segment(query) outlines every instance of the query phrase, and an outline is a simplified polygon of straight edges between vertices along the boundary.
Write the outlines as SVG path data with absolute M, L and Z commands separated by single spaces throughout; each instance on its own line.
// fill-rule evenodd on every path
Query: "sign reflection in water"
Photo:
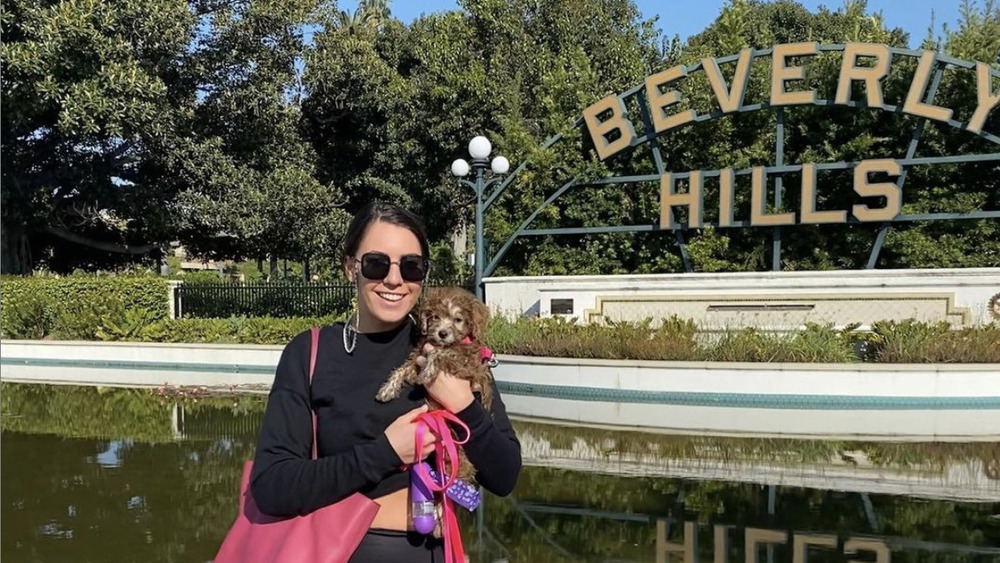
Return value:
M 487 495 L 482 512 L 462 515 L 465 540 L 474 561 L 644 561 L 765 562 L 1000 561 L 1000 482 L 987 474 L 1000 455 L 998 444 L 879 444 L 698 438 L 610 432 L 518 422 L 527 465 L 515 493 L 502 499 Z M 250 457 L 264 405 L 264 397 L 160 397 L 147 391 L 16 385 L 4 384 L 0 394 L 4 498 L 1 555 L 12 561 L 208 561 L 235 517 L 241 463 Z M 935 498 L 864 492 L 865 483 L 930 482 L 957 466 L 976 469 L 927 492 Z M 838 480 L 844 487 L 766 485 L 824 472 L 839 475 L 879 473 L 880 479 Z M 700 477 L 691 469 L 704 463 L 706 477 Z M 959 491 L 963 500 L 948 499 L 948 491 Z

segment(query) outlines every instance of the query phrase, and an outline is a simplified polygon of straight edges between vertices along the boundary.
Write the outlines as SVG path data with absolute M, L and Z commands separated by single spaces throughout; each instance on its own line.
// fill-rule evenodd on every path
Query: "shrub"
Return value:
M 693 321 L 671 317 L 654 330 L 649 319 L 639 323 L 615 322 L 602 325 L 577 325 L 560 317 L 536 319 L 521 318 L 512 321 L 497 317 L 491 324 L 486 340 L 497 353 L 533 356 L 678 361 L 787 362 L 836 363 L 866 361 L 885 363 L 920 363 L 945 362 L 1000 363 L 1000 328 L 997 324 L 951 331 L 946 324 L 929 324 L 912 321 L 901 323 L 875 323 L 872 333 L 857 332 L 857 325 L 839 329 L 811 323 L 800 331 L 789 333 L 771 333 L 753 328 L 729 330 L 718 333 L 699 333 Z M 865 356 L 855 350 L 868 349 Z
M 107 276 L 79 275 L 70 277 L 38 276 L 25 277 L 7 276 L 0 278 L 0 331 L 4 338 L 44 338 L 49 336 L 64 339 L 94 339 L 102 329 L 111 329 L 124 323 L 126 313 L 133 309 L 133 319 L 138 314 L 151 323 L 169 316 L 169 301 L 168 282 L 162 278 L 151 276 Z
M 1000 325 L 995 323 L 981 327 L 952 330 L 946 322 L 931 324 L 909 320 L 898 322 L 877 322 L 873 324 L 868 355 L 872 361 L 887 363 L 1000 363 Z
M 56 312 L 55 302 L 51 295 L 43 293 L 26 292 L 15 299 L 9 299 L 1 305 L 0 333 L 3 338 L 26 339 L 41 339 L 52 333 Z M 1 282 L 6 286 L 7 280 Z
M 142 340 L 154 342 L 187 343 L 221 343 L 244 344 L 279 345 L 287 343 L 294 336 L 314 326 L 322 326 L 341 320 L 337 317 L 330 316 L 317 318 L 243 318 L 237 317 L 226 319 L 172 319 L 160 321 L 149 326 L 141 333 Z
M 858 361 L 853 349 L 852 326 L 842 330 L 836 330 L 828 326 L 809 324 L 804 330 L 793 333 L 770 334 L 753 328 L 748 328 L 723 333 L 713 345 L 705 347 L 701 355 L 702 359 L 711 361 L 770 362 L 806 362 L 825 363 Z
M 610 322 L 605 325 L 579 325 L 559 317 L 539 319 L 519 319 L 512 321 L 497 317 L 492 323 L 486 340 L 499 353 L 522 355 L 606 359 L 665 360 L 697 360 L 698 346 L 695 337 L 697 330 L 693 322 L 674 317 L 665 321 L 655 329 L 651 328 L 652 319 L 636 322 Z
M 874 323 L 872 332 L 857 332 L 854 325 L 839 330 L 813 323 L 798 332 L 776 334 L 749 328 L 702 334 L 693 321 L 671 316 L 654 327 L 653 320 L 584 325 L 559 317 L 507 319 L 499 315 L 492 320 L 485 340 L 499 354 L 595 359 L 760 362 L 850 362 L 859 360 L 883 363 L 1000 363 L 1000 324 L 952 331 L 947 323 L 925 323 L 912 321 Z M 21 278 L 1 277 L 2 338 L 29 339 L 51 338 L 60 339 L 281 345 L 310 327 L 342 320 L 346 313 L 316 317 L 293 310 L 288 317 L 234 315 L 215 319 L 168 319 L 168 282 L 156 277 L 109 277 L 89 276 Z M 197 288 L 211 302 L 211 285 Z M 309 299 L 300 299 L 295 307 L 310 306 Z M 286 292 L 285 300 L 290 300 L 288 289 L 276 286 L 272 289 Z M 331 301 L 324 310 L 340 310 Z M 336 300 L 341 296 L 334 294 L 322 298 Z

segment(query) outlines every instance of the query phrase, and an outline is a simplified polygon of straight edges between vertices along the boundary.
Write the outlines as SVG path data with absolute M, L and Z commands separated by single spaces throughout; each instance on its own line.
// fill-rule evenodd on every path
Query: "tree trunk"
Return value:
M 468 256 L 469 252 L 468 248 L 468 226 L 463 223 L 460 225 L 453 231 L 451 236 L 452 248 L 454 255 L 463 262 L 468 263 Z
M 275 280 L 278 274 L 278 258 L 273 254 L 269 254 L 269 267 L 268 280 L 271 281 Z
M 0 273 L 21 275 L 31 273 L 32 263 L 28 237 L 18 229 L 8 229 L 6 221 L 0 218 Z
M 303 262 L 303 278 L 306 283 L 311 282 L 310 262 L 309 258 L 307 256 Z

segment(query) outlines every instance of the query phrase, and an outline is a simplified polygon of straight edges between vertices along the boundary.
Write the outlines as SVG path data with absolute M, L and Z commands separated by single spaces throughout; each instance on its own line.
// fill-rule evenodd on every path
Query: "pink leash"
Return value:
M 444 493 L 458 477 L 458 455 L 457 446 L 466 443 L 470 435 L 470 429 L 454 415 L 444 409 L 440 409 L 421 414 L 417 419 L 414 452 L 422 452 L 424 435 L 428 430 L 437 437 L 435 449 L 438 472 L 444 482 L 439 485 L 428 474 L 425 466 L 420 464 L 412 467 L 428 490 L 438 494 L 442 501 L 444 515 L 443 530 L 446 563 L 465 563 L 465 555 L 457 519 L 451 499 Z M 460 441 L 454 440 L 448 421 L 454 422 L 465 431 L 465 437 Z M 446 456 L 452 467 L 446 479 L 445 466 Z

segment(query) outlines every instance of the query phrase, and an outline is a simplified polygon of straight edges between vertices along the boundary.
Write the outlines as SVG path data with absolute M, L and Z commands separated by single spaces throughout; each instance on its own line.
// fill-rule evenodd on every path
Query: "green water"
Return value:
M 596 561 L 682 561 L 685 541 L 701 561 L 744 562 L 748 545 L 758 536 L 772 539 L 753 550 L 760 562 L 795 562 L 796 543 L 805 548 L 807 562 L 1000 562 L 1000 444 L 895 444 L 701 438 L 601 431 L 518 421 L 516 426 L 524 444 L 526 466 L 514 494 L 506 498 L 487 496 L 479 513 L 463 515 L 464 544 L 475 562 Z M 0 555 L 4 561 L 209 561 L 235 516 L 241 465 L 251 456 L 265 401 L 264 397 L 159 396 L 155 391 L 16 385 L 4 383 L 0 392 L 2 520 Z

